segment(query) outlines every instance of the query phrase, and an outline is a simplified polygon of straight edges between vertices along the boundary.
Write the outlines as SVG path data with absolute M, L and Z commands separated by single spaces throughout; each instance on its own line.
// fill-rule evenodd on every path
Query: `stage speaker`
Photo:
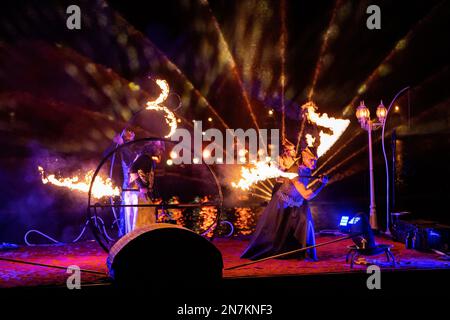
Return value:
M 132 231 L 117 241 L 110 250 L 108 261 L 108 267 L 110 275 L 118 287 L 141 287 L 157 289 L 165 288 L 169 286 L 186 287 L 208 287 L 218 283 L 222 277 L 223 262 L 221 253 L 211 242 L 188 229 L 171 224 L 157 223 Z

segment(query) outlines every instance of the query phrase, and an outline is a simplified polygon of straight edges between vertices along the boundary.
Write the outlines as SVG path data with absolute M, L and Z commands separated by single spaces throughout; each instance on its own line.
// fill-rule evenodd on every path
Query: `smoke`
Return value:
M 41 175 L 37 168 L 41 166 L 48 172 L 63 176 L 71 176 L 77 174 L 83 174 L 90 170 L 95 169 L 98 164 L 98 159 L 84 159 L 79 155 L 68 155 L 50 151 L 35 141 L 31 141 L 27 145 L 25 154 L 20 156 L 3 158 L 0 159 L 0 174 L 2 185 L 0 212 L 0 241 L 22 243 L 25 232 L 30 229 L 37 229 L 63 242 L 73 240 L 79 233 L 86 218 L 87 194 L 58 187 L 48 184 L 42 184 Z M 42 238 L 32 237 L 31 242 L 41 242 Z

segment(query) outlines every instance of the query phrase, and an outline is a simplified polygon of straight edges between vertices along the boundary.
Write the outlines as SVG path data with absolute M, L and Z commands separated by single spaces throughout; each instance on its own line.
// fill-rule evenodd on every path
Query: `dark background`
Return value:
M 255 127 L 246 102 L 245 91 L 260 128 L 281 128 L 281 67 L 282 1 L 211 1 L 179 1 L 4 1 L 0 12 L 0 182 L 0 241 L 21 242 L 26 229 L 37 228 L 66 241 L 72 239 L 85 219 L 86 196 L 42 184 L 36 168 L 38 164 L 66 176 L 95 168 L 115 133 L 120 132 L 132 115 L 149 99 L 157 96 L 159 90 L 148 77 L 166 79 L 184 104 L 177 114 L 183 121 L 180 125 L 189 129 L 194 119 L 218 129 Z M 424 219 L 450 223 L 447 201 L 449 194 L 449 60 L 450 46 L 448 41 L 450 1 L 348 1 L 286 1 L 285 96 L 287 137 L 295 142 L 299 126 L 299 106 L 311 99 L 319 106 L 319 112 L 351 120 L 351 124 L 339 141 L 319 161 L 319 166 L 326 162 L 320 172 L 330 172 L 331 183 L 312 204 L 319 229 L 335 227 L 340 215 L 368 210 L 368 182 L 367 137 L 353 115 L 360 100 L 364 100 L 373 115 L 380 100 L 387 106 L 398 91 L 409 85 L 411 89 L 395 102 L 400 108 L 388 117 L 386 144 L 391 159 L 391 131 L 396 128 L 397 137 L 394 211 L 410 211 Z M 172 170 L 175 174 L 164 178 L 168 190 L 187 199 L 214 192 L 211 179 L 206 172 L 195 173 L 185 168 L 177 170 L 160 167 L 160 175 Z M 380 141 L 380 130 L 374 133 L 375 179 L 379 222 L 383 226 L 385 218 L 385 173 Z M 135 122 L 137 137 L 167 134 L 160 114 L 145 114 Z M 236 193 L 228 187 L 231 176 L 235 177 L 238 168 L 219 166 L 215 168 L 222 179 L 228 206 L 239 206 Z M 66 7 L 76 3 L 81 7 L 82 30 L 66 29 Z M 366 9 L 372 3 L 381 7 L 381 30 L 368 30 Z M 176 107 L 178 99 L 171 95 L 167 106 Z M 142 90 L 133 91 L 130 82 L 138 84 Z M 273 117 L 268 114 L 269 108 L 275 110 Z M 306 132 L 317 132 L 311 125 Z

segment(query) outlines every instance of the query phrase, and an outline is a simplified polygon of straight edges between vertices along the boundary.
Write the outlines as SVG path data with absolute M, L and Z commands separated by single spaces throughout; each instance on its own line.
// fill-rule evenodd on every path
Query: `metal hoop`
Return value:
M 92 205 L 92 190 L 94 182 L 100 170 L 110 157 L 116 154 L 117 151 L 136 143 L 148 141 L 163 141 L 169 143 L 176 143 L 166 138 L 152 137 L 145 138 L 133 140 L 118 146 L 103 157 L 96 169 L 92 177 L 89 189 L 88 196 L 87 215 L 90 220 L 94 216 L 94 222 L 91 226 L 94 237 L 104 251 L 109 252 L 108 244 L 110 240 L 102 234 L 103 240 L 100 238 L 102 233 L 97 224 L 97 208 L 112 207 L 113 205 L 108 206 L 97 204 Z M 215 221 L 207 229 L 209 232 L 214 226 L 218 226 L 223 210 L 223 195 L 220 183 L 215 173 L 209 165 L 203 162 L 202 165 L 206 166 L 213 178 L 216 185 L 219 197 L 219 201 L 216 205 L 218 209 Z M 132 205 L 137 207 L 142 206 L 162 206 L 160 205 Z M 207 206 L 207 203 L 198 205 L 199 206 Z M 117 205 L 121 207 L 125 205 Z

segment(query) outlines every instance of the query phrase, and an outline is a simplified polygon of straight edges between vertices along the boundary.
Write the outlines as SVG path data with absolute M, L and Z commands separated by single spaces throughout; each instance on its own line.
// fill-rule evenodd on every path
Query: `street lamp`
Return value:
M 372 142 L 372 131 L 376 130 L 382 127 L 385 121 L 387 114 L 387 110 L 384 106 L 382 100 L 377 108 L 376 113 L 379 122 L 370 119 L 370 113 L 369 109 L 365 105 L 362 100 L 356 111 L 356 116 L 362 128 L 368 132 L 369 156 L 370 189 L 370 208 L 369 212 L 370 218 L 370 224 L 372 229 L 377 230 L 378 228 L 377 220 L 376 216 L 375 193 L 374 186 L 373 165 Z

